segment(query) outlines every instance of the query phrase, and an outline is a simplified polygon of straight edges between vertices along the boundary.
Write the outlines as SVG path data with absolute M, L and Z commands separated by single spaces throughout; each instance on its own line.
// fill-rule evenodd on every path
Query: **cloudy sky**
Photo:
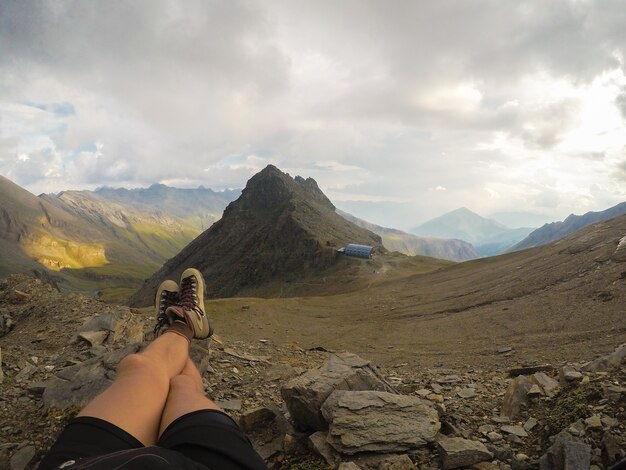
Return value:
M 0 173 L 35 193 L 107 186 L 139 187 L 158 182 L 181 187 L 241 188 L 252 175 L 270 162 L 293 175 L 312 176 L 337 206 L 376 223 L 406 229 L 462 205 L 513 226 L 532 225 L 591 210 L 601 210 L 626 199 L 626 7 L 623 0 L 520 1 L 294 0 L 249 2 L 201 0 L 65 1 L 0 0 Z

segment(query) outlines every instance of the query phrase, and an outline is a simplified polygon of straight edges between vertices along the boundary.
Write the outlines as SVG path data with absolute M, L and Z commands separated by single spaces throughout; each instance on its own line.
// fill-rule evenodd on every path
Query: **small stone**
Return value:
M 581 380 L 583 376 L 581 372 L 578 371 L 572 367 L 566 365 L 561 368 L 559 372 L 559 379 L 561 384 L 565 385 L 569 383 Z
M 527 394 L 529 398 L 535 398 L 539 397 L 543 395 L 543 391 L 537 384 L 533 384 L 529 390 Z
M 510 352 L 514 349 L 513 348 L 508 346 L 504 346 L 497 349 L 497 353 L 499 354 L 503 354 L 509 352 Z
M 583 436 L 585 433 L 585 425 L 583 421 L 579 420 L 569 426 L 567 430 L 568 432 L 574 436 Z
M 543 372 L 537 372 L 530 378 L 534 383 L 540 386 L 545 394 L 549 397 L 553 397 L 559 391 L 560 387 L 559 382 L 549 376 Z
M 432 393 L 430 390 L 426 389 L 420 389 L 415 392 L 418 396 L 425 397 L 426 397 Z
M 510 434 L 520 437 L 526 437 L 529 435 L 528 434 L 522 426 L 516 425 L 505 425 L 501 427 L 501 431 Z
M 538 422 L 535 418 L 531 417 L 524 423 L 524 425 L 523 426 L 525 430 L 529 432 L 534 428 L 537 426 Z
M 506 424 L 510 423 L 510 419 L 508 417 L 500 416 L 495 416 L 490 418 L 490 421 L 497 424 Z
M 451 384 L 456 383 L 461 381 L 461 378 L 457 375 L 447 375 L 449 376 L 445 376 L 438 379 L 437 382 L 441 384 Z
M 20 449 L 11 457 L 10 462 L 10 470 L 24 470 L 35 456 L 36 450 L 34 446 L 25 446 Z
M 601 419 L 599 415 L 594 415 L 584 420 L 586 424 L 587 429 L 597 430 L 598 429 L 602 429 L 602 424 Z
M 325 432 L 319 431 L 314 433 L 309 436 L 309 443 L 311 448 L 314 452 L 325 460 L 328 465 L 334 466 L 338 459 L 338 455 L 336 452 L 328 442 L 327 439 L 327 433 Z
M 442 463 L 443 470 L 445 470 L 468 466 L 472 465 L 479 462 L 491 460 L 493 456 L 481 442 L 456 437 L 454 438 L 443 438 L 437 442 Z
M 464 388 L 460 390 L 457 393 L 458 396 L 465 399 L 472 398 L 476 396 L 476 390 L 473 388 Z
M 603 425 L 609 428 L 615 427 L 619 425 L 619 421 L 617 419 L 607 416 L 602 416 L 601 421 Z
M 503 438 L 504 437 L 500 434 L 496 432 L 491 432 L 487 433 L 487 438 L 492 442 L 497 442 L 502 440 Z
M 356 464 L 353 462 L 343 462 L 339 465 L 338 470 L 361 470 L 361 467 L 360 467 Z
M 478 430 L 481 434 L 486 435 L 487 433 L 495 431 L 495 427 L 492 425 L 488 424 L 484 424 L 484 425 L 479 426 Z
M 216 400 L 215 403 L 219 406 L 225 410 L 232 411 L 237 411 L 241 410 L 242 406 L 242 400 L 240 399 L 232 399 L 230 400 Z
M 444 398 L 443 395 L 437 394 L 429 394 L 426 398 L 431 401 L 439 403 L 443 403 L 444 402 Z
M 83 331 L 78 334 L 78 338 L 86 342 L 91 346 L 97 346 L 102 345 L 109 335 L 109 331 Z
M 518 461 L 525 461 L 529 460 L 529 456 L 523 453 L 519 453 L 515 455 L 515 459 Z

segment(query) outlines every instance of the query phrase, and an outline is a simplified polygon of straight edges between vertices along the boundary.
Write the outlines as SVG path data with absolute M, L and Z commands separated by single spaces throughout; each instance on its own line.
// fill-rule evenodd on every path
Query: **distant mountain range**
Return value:
M 481 256 L 470 243 L 456 239 L 452 239 L 429 237 L 419 237 L 396 229 L 383 227 L 363 220 L 337 209 L 337 213 L 351 222 L 359 226 L 369 230 L 379 235 L 385 248 L 391 251 L 396 251 L 411 256 L 419 255 L 459 262 L 478 258 Z
M 471 243 L 480 256 L 490 256 L 504 252 L 532 232 L 534 228 L 521 228 L 511 229 L 496 221 L 482 217 L 466 208 L 462 207 L 431 220 L 410 230 L 413 234 L 424 237 L 435 237 L 461 240 Z
M 588 212 L 583 215 L 577 215 L 571 214 L 565 220 L 546 224 L 530 233 L 528 236 L 512 247 L 507 251 L 516 251 L 537 246 L 543 245 L 562 238 L 580 229 L 592 224 L 626 214 L 626 202 L 623 202 L 603 211 L 592 212 Z
M 238 196 L 239 191 L 215 192 L 205 188 L 191 189 L 178 189 L 160 185 L 134 190 L 105 188 L 94 191 L 68 191 L 57 194 L 35 196 L 4 177 L 0 177 L 0 275 L 44 269 L 49 270 L 61 286 L 81 290 L 99 289 L 103 286 L 107 292 L 120 299 L 137 289 L 142 281 L 219 218 L 222 211 L 230 201 Z

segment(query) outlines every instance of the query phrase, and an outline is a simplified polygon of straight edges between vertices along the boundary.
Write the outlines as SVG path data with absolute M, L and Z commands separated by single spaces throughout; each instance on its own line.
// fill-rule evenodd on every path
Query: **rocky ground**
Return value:
M 479 469 L 585 468 L 606 469 L 626 456 L 626 347 L 617 348 L 616 352 L 581 363 L 545 362 L 502 367 L 489 362 L 469 368 L 417 368 L 402 360 L 377 367 L 364 358 L 342 351 L 329 351 L 323 348 L 304 349 L 297 343 L 279 343 L 263 337 L 244 342 L 218 336 L 210 342 L 195 342 L 193 356 L 202 371 L 207 394 L 241 422 L 270 468 L 341 469 L 369 468 L 402 469 L 474 468 Z M 34 468 L 65 423 L 85 402 L 114 379 L 116 363 L 126 354 L 140 349 L 154 321 L 150 313 L 106 304 L 86 296 L 61 294 L 43 281 L 14 275 L 0 284 L 0 349 L 1 353 L 0 394 L 0 467 L 14 470 Z M 510 358 L 505 347 L 498 354 Z

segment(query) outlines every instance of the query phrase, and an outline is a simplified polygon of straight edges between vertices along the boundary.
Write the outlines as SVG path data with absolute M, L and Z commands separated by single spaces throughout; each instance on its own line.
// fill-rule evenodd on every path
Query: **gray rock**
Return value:
M 598 415 L 593 415 L 590 417 L 585 419 L 585 423 L 587 428 L 593 430 L 603 429 L 602 428 L 603 426 L 601 421 L 601 417 Z
M 335 450 L 328 442 L 327 437 L 327 432 L 319 431 L 314 433 L 309 436 L 309 443 L 311 450 L 324 459 L 325 462 L 332 467 L 339 461 L 339 456 Z
M 461 398 L 467 399 L 468 398 L 472 398 L 476 396 L 476 390 L 473 388 L 463 388 L 457 392 L 457 395 Z
M 458 375 L 448 375 L 437 379 L 437 382 L 441 384 L 451 384 L 459 382 L 462 380 Z
M 528 405 L 528 398 L 527 394 L 533 384 L 526 376 L 519 376 L 514 379 L 511 382 L 504 397 L 501 413 L 502 416 L 512 419 L 519 413 L 522 405 Z
M 57 372 L 56 376 L 47 382 L 43 395 L 44 406 L 46 410 L 55 409 L 81 408 L 112 383 L 111 376 L 119 361 L 127 355 L 135 352 L 139 349 L 139 345 L 131 345 L 125 348 L 108 353 L 104 356 L 96 357 L 84 362 L 63 369 Z
M 522 426 L 516 425 L 505 425 L 501 427 L 501 431 L 510 434 L 520 437 L 527 437 L 528 435 L 524 428 Z
M 441 426 L 437 412 L 428 402 L 416 397 L 375 391 L 345 391 L 337 390 L 331 394 L 322 407 L 322 414 L 329 425 L 328 442 L 339 452 L 349 454 L 360 452 L 401 452 L 421 447 L 433 441 Z
M 109 335 L 109 331 L 83 331 L 78 333 L 78 338 L 86 342 L 91 346 L 98 346 L 102 345 Z
M 560 389 L 560 385 L 558 381 L 552 378 L 543 372 L 537 372 L 530 378 L 534 383 L 541 387 L 546 396 L 551 397 L 555 396 Z
M 286 434 L 293 432 L 287 421 L 277 407 L 261 407 L 249 411 L 245 413 L 240 417 L 239 422 L 240 426 L 249 438 L 258 454 L 264 459 L 268 459 L 283 450 Z
M 242 400 L 240 399 L 228 399 L 226 400 L 215 400 L 215 403 L 219 406 L 225 410 L 230 411 L 237 411 L 241 410 L 242 406 Z
M 36 450 L 34 446 L 25 446 L 20 449 L 11 457 L 10 462 L 10 470 L 24 470 L 32 460 L 35 456 Z
M 417 466 L 411 460 L 408 455 L 398 455 L 389 457 L 382 461 L 379 465 L 379 470 L 416 470 Z
M 592 372 L 607 371 L 619 367 L 624 359 L 626 358 L 626 344 L 619 345 L 614 352 L 608 355 L 596 359 L 586 364 L 581 369 L 586 372 Z
M 469 466 L 481 462 L 493 459 L 493 455 L 480 441 L 473 441 L 457 437 L 453 438 L 442 438 L 437 442 L 442 463 L 442 468 L 445 470 Z
M 582 380 L 583 374 L 571 366 L 567 365 L 562 367 L 559 371 L 559 379 L 560 383 L 564 386 L 570 383 Z
M 503 438 L 502 434 L 495 432 L 488 432 L 487 434 L 487 438 L 492 442 L 498 442 L 502 440 Z
M 538 422 L 535 418 L 531 417 L 524 423 L 524 425 L 523 426 L 526 431 L 529 432 L 534 428 L 537 426 Z
M 333 354 L 325 364 L 318 368 L 310 370 L 303 374 L 288 381 L 281 389 L 281 394 L 292 418 L 298 427 L 302 429 L 324 430 L 328 428 L 328 424 L 320 412 L 321 407 L 324 402 L 334 390 L 366 390 L 393 391 L 392 387 L 388 385 L 376 371 L 370 362 L 350 353 Z
M 588 445 L 576 440 L 566 432 L 562 430 L 556 437 L 552 445 L 540 459 L 540 470 L 588 470 L 591 463 L 591 447 Z

